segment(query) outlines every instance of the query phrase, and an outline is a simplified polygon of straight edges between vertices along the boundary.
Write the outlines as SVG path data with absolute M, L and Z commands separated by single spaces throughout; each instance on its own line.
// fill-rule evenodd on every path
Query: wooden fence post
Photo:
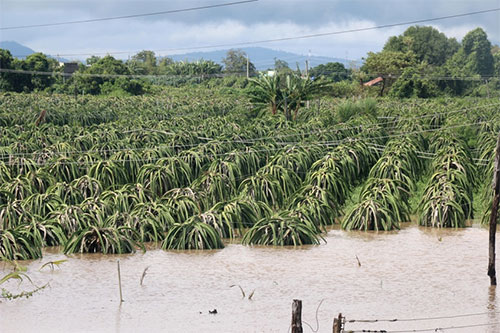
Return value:
M 122 289 L 121 280 L 120 263 L 118 259 L 117 264 L 118 277 L 119 287 L 120 299 L 120 303 L 124 302 L 122 295 Z
M 302 305 L 302 301 L 300 300 L 294 299 L 292 305 L 292 313 L 291 332 L 294 333 L 303 333 L 302 322 L 301 317 Z
M 495 263 L 495 256 L 496 258 L 495 249 L 496 238 L 497 220 L 498 208 L 500 197 L 500 132 L 499 134 L 496 146 L 495 160 L 494 164 L 493 187 L 493 200 L 489 224 L 489 252 L 488 275 L 490 278 L 490 286 L 497 286 Z
M 333 325 L 333 333 L 341 333 L 343 329 L 343 318 L 341 313 L 340 312 L 337 318 L 334 318 Z

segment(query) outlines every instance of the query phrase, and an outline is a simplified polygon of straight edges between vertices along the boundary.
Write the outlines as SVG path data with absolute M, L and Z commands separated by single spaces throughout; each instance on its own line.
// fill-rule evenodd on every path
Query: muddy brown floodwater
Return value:
M 230 243 L 225 249 L 214 251 L 170 252 L 156 250 L 128 255 L 86 255 L 70 256 L 60 268 L 39 270 L 42 263 L 67 258 L 54 249 L 46 251 L 43 259 L 28 263 L 28 273 L 36 284 L 50 283 L 50 287 L 30 298 L 0 303 L 0 332 L 287 332 L 290 324 L 292 299 L 303 299 L 303 320 L 316 329 L 315 313 L 319 303 L 324 300 L 318 312 L 319 332 L 331 332 L 333 317 L 342 312 L 348 319 L 406 319 L 478 314 L 473 316 L 414 321 L 369 323 L 347 323 L 346 330 L 414 330 L 479 325 L 472 328 L 454 328 L 445 332 L 500 332 L 500 310 L 498 296 L 494 289 L 490 289 L 487 275 L 488 231 L 478 227 L 455 230 L 424 229 L 411 225 L 398 232 L 382 233 L 347 232 L 335 229 L 329 231 L 325 245 L 295 248 L 249 247 Z M 124 301 L 120 306 L 116 259 L 120 260 Z M 240 285 L 247 295 L 244 299 L 238 287 L 229 288 L 234 284 Z M 145 267 L 149 267 L 141 287 L 140 279 Z M 15 289 L 17 283 L 9 281 L 8 287 Z M 23 282 L 21 289 L 30 289 L 29 284 Z M 251 300 L 246 299 L 253 290 L 254 294 Z M 303 332 L 311 332 L 306 324 Z M 215 308 L 218 314 L 208 314 Z

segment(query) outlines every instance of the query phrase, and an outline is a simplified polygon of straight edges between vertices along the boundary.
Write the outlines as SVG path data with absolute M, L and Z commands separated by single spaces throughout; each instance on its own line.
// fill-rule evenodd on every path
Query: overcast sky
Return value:
M 51 27 L 11 30 L 0 30 L 0 40 L 12 40 L 44 53 L 56 55 L 126 51 L 132 55 L 143 49 L 154 50 L 161 55 L 190 52 L 173 49 L 245 42 L 360 28 L 443 16 L 496 8 L 500 8 L 500 0 L 298 0 L 261 0 L 255 2 L 227 7 L 147 17 Z M 171 10 L 229 2 L 238 0 L 171 0 L 167 1 L 95 0 L 0 0 L 0 26 L 5 27 L 79 20 Z M 315 38 L 259 44 L 255 45 L 302 54 L 322 55 L 340 58 L 359 59 L 369 51 L 379 51 L 389 36 L 401 34 L 408 26 L 390 28 Z M 431 24 L 442 32 L 459 40 L 469 31 L 482 26 L 493 43 L 500 44 L 500 12 L 489 13 L 438 21 Z M 68 58 L 87 58 L 86 54 L 76 57 L 64 56 Z M 116 55 L 127 58 L 127 54 Z

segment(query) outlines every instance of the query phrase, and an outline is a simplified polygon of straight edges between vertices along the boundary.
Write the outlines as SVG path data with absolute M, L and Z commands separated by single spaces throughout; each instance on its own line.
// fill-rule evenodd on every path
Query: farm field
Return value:
M 394 230 L 415 215 L 420 225 L 436 227 L 464 227 L 468 219 L 474 218 L 474 207 L 483 207 L 475 213 L 480 221 L 488 200 L 488 186 L 491 181 L 496 134 L 499 126 L 498 102 L 494 100 L 454 99 L 433 101 L 411 100 L 407 103 L 392 100 L 324 101 L 318 106 L 303 109 L 295 122 L 267 115 L 256 117 L 245 97 L 199 89 L 191 91 L 174 90 L 163 97 L 98 98 L 46 97 L 34 95 L 8 95 L 1 98 L 0 197 L 1 253 L 7 259 L 38 259 L 44 246 L 61 246 L 64 253 L 128 253 L 144 247 L 144 242 L 158 242 L 163 249 L 214 249 L 223 247 L 223 239 L 241 238 L 242 244 L 277 245 L 320 244 L 324 227 L 338 223 L 346 230 Z M 423 182 L 417 197 L 417 184 Z M 350 196 L 358 188 L 356 198 Z
M 81 276 L 74 291 L 83 301 L 85 289 L 90 288 L 89 295 L 116 288 L 115 261 L 122 258 L 126 290 L 133 290 L 133 300 L 151 301 L 153 314 L 160 308 L 154 306 L 162 297 L 182 299 L 179 310 L 183 320 L 192 320 L 188 300 L 201 305 L 191 309 L 207 313 L 209 307 L 231 307 L 233 298 L 239 305 L 238 289 L 229 285 L 246 283 L 247 295 L 256 287 L 255 299 L 242 305 L 241 312 L 281 311 L 296 294 L 311 302 L 311 315 L 323 295 L 329 299 L 328 309 L 321 309 L 323 319 L 328 311 L 350 311 L 352 315 L 392 315 L 379 308 L 369 312 L 359 299 L 349 306 L 350 298 L 361 290 L 349 289 L 339 272 L 331 274 L 323 264 L 342 266 L 339 271 L 356 278 L 366 269 L 367 274 L 383 274 L 371 284 L 408 286 L 411 267 L 384 274 L 376 268 L 378 244 L 385 253 L 379 265 L 387 268 L 421 252 L 433 258 L 435 266 L 420 262 L 412 281 L 434 270 L 437 284 L 457 283 L 467 267 L 486 266 L 487 232 L 481 226 L 488 214 L 495 143 L 500 126 L 498 99 L 457 98 L 428 100 L 359 99 L 353 100 L 323 98 L 300 110 L 294 122 L 266 110 L 258 112 L 244 95 L 237 91 L 171 88 L 160 96 L 115 98 L 25 94 L 0 94 L 0 253 L 4 259 L 3 274 L 12 271 L 13 260 L 21 260 L 40 285 L 50 279 L 52 288 L 40 291 L 34 299 L 18 301 L 15 305 L 0 305 L 0 314 L 22 313 L 26 308 L 46 316 L 44 302 L 54 303 L 58 297 L 72 297 L 68 285 L 82 272 L 108 281 L 100 285 L 86 275 Z M 231 331 L 231 323 L 245 322 L 248 313 L 234 313 L 232 321 L 206 316 L 198 324 Z M 165 290 L 147 290 L 143 296 L 137 288 L 141 272 L 151 265 L 150 279 Z M 306 279 L 318 267 L 324 270 L 310 294 L 302 288 L 316 283 L 295 286 L 292 279 Z M 289 313 L 274 312 L 276 320 L 261 328 L 267 331 L 288 321 Z M 43 263 L 68 260 L 49 272 L 35 273 Z M 471 307 L 481 313 L 491 302 L 486 295 Z M 464 303 L 472 296 L 464 292 L 456 299 L 448 294 L 442 301 Z M 283 273 L 279 292 L 271 291 L 271 282 Z M 437 304 L 425 314 L 448 314 Z M 465 253 L 473 258 L 458 265 L 450 265 Z M 97 310 L 93 306 L 81 310 L 89 319 Z M 322 287 L 334 283 L 348 295 Z M 412 317 L 407 305 L 401 303 L 400 314 Z M 246 261 L 255 261 L 255 270 L 251 275 Z M 186 278 L 177 291 L 175 282 L 184 274 Z M 273 271 L 272 266 L 287 262 L 287 267 Z M 137 286 L 131 287 L 132 273 L 137 275 Z M 180 330 L 190 330 L 167 319 Z M 205 291 L 200 275 L 208 279 Z M 269 293 L 275 300 L 261 294 L 261 290 Z M 373 301 L 381 294 L 367 295 Z M 109 297 L 98 302 L 116 302 Z M 109 304 L 101 306 L 109 314 Z M 6 285 L 16 288 L 14 280 Z M 343 301 L 332 305 L 333 298 Z

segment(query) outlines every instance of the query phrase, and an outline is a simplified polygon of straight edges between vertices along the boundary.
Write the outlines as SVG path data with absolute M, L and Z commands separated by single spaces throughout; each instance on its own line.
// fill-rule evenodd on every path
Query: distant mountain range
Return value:
M 24 59 L 28 56 L 32 54 L 37 52 L 30 48 L 14 41 L 0 41 L 0 48 L 9 50 L 13 56 L 20 59 Z M 59 57 L 50 55 L 48 55 L 48 56 L 57 60 L 61 62 L 69 62 L 69 60 L 64 58 Z
M 260 47 L 249 47 L 240 49 L 248 55 L 250 61 L 254 64 L 257 70 L 274 69 L 274 61 L 277 59 L 287 62 L 291 69 L 296 69 L 297 63 L 301 69 L 304 69 L 306 60 L 309 60 L 309 69 L 320 64 L 325 64 L 329 62 L 338 62 L 343 64 L 347 67 L 359 66 L 362 64 L 360 60 L 355 60 L 353 61 L 345 59 L 324 56 L 304 55 L 283 51 Z M 196 61 L 201 59 L 210 60 L 222 64 L 222 59 L 226 57 L 227 49 L 225 50 L 220 50 L 204 52 L 195 52 L 177 55 L 168 56 L 176 61 Z
M 240 49 L 248 55 L 250 61 L 254 64 L 257 70 L 264 70 L 274 68 L 275 58 L 287 62 L 291 69 L 296 69 L 297 65 L 302 69 L 305 69 L 305 61 L 309 60 L 309 69 L 320 64 L 325 64 L 329 62 L 339 62 L 343 64 L 347 67 L 358 67 L 362 64 L 360 60 L 349 60 L 338 58 L 322 56 L 309 56 L 283 51 L 260 47 L 249 47 Z M 197 61 L 202 59 L 207 60 L 211 60 L 222 65 L 222 59 L 226 57 L 227 50 L 221 50 L 202 52 L 193 52 L 168 56 L 176 61 L 186 61 L 190 62 Z M 13 41 L 0 41 L 0 48 L 9 50 L 14 57 L 23 59 L 37 51 Z M 62 62 L 68 62 L 69 60 L 57 56 L 49 55 L 51 57 Z M 83 62 L 85 59 L 81 59 Z
M 0 48 L 9 50 L 10 52 L 14 57 L 23 59 L 32 54 L 36 52 L 30 48 L 13 41 L 0 41 Z

